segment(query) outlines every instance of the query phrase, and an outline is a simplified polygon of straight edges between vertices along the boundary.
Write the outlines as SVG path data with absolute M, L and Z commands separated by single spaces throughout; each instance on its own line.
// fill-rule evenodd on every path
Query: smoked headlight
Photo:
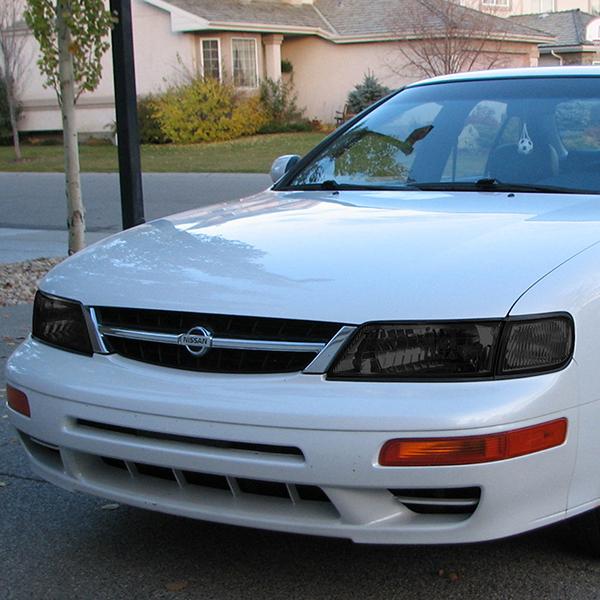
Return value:
M 499 367 L 499 375 L 509 375 L 554 370 L 563 366 L 570 360 L 573 351 L 574 341 L 573 323 L 570 317 L 561 316 L 548 318 L 511 320 L 507 322 L 503 337 L 503 345 Z
M 34 338 L 56 347 L 75 352 L 92 355 L 93 351 L 86 322 L 81 304 L 71 300 L 48 296 L 38 291 L 34 299 L 32 334 Z
M 424 380 L 479 379 L 516 376 L 560 369 L 569 362 L 573 353 L 574 332 L 572 319 L 566 315 L 522 319 L 419 323 L 372 323 L 361 326 L 328 371 L 328 379 L 369 380 Z

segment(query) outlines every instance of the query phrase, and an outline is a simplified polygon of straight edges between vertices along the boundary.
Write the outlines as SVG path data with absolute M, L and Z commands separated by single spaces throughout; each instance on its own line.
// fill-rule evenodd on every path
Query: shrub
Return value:
M 33 146 L 63 146 L 63 140 L 62 131 L 49 132 L 45 131 L 43 132 L 26 132 L 21 135 L 21 141 Z
M 315 129 L 311 121 L 303 120 L 304 121 L 293 123 L 278 123 L 268 122 L 257 132 L 260 134 L 287 133 L 305 132 L 314 131 Z
M 164 135 L 170 140 L 176 143 L 189 143 L 223 141 L 256 133 L 267 123 L 267 118 L 258 98 L 248 98 L 236 95 L 233 87 L 211 78 L 197 77 L 186 83 L 172 87 L 155 99 L 155 114 Z
M 162 130 L 161 125 L 156 113 L 157 107 L 158 96 L 151 94 L 138 98 L 137 107 L 140 142 L 143 144 L 163 144 L 169 142 L 169 140 Z
M 356 85 L 354 90 L 350 92 L 347 98 L 347 104 L 350 112 L 356 114 L 360 112 L 378 100 L 389 94 L 391 90 L 380 83 L 373 73 L 366 73 L 361 83 Z
M 292 82 L 277 81 L 267 78 L 261 82 L 260 89 L 260 101 L 264 109 L 268 119 L 264 126 L 260 128 L 260 133 L 270 133 L 300 131 L 307 131 L 312 129 L 312 125 L 303 115 L 304 111 L 298 108 L 297 103 L 297 94 L 294 93 Z

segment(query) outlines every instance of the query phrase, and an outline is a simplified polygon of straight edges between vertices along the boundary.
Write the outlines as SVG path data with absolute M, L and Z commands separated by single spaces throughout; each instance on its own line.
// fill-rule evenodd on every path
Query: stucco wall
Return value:
M 171 32 L 170 17 L 167 13 L 140 0 L 133 0 L 132 6 L 134 45 L 136 64 L 136 81 L 138 96 L 159 91 L 183 79 L 187 73 L 195 73 L 200 68 L 201 60 L 199 41 L 204 38 L 220 39 L 223 75 L 226 80 L 232 75 L 232 38 L 252 38 L 256 40 L 259 78 L 263 72 L 264 52 L 260 34 L 218 32 L 200 33 L 175 33 Z M 25 111 L 19 127 L 23 131 L 61 130 L 61 118 L 54 90 L 44 88 L 41 75 L 33 60 L 22 93 Z M 103 58 L 103 79 L 95 92 L 82 95 L 79 101 L 77 115 L 79 131 L 83 133 L 106 132 L 115 119 L 112 64 L 112 55 L 110 50 Z M 38 45 L 30 34 L 28 53 L 37 57 Z
M 293 80 L 298 96 L 298 105 L 306 108 L 306 116 L 329 123 L 334 121 L 336 111 L 342 111 L 348 94 L 363 78 L 364 74 L 370 71 L 375 74 L 382 84 L 394 89 L 423 77 L 409 72 L 403 65 L 407 62 L 399 51 L 399 43 L 395 42 L 343 44 L 334 44 L 318 38 L 286 38 L 282 47 L 282 57 L 293 64 Z M 534 66 L 537 62 L 538 48 L 531 44 L 505 43 L 502 48 L 501 66 L 507 67 Z
M 558 53 L 562 59 L 562 63 L 564 66 L 569 65 L 590 65 L 599 60 L 598 55 L 594 52 L 578 52 L 560 53 L 560 50 Z M 550 54 L 544 54 L 540 56 L 539 66 L 560 66 L 560 60 Z
M 172 33 L 169 14 L 140 0 L 132 0 L 132 7 L 134 46 L 136 66 L 136 81 L 138 94 L 142 95 L 159 90 L 176 81 L 184 75 L 185 71 L 195 72 L 197 65 L 197 60 L 195 39 L 193 35 L 181 33 Z
M 170 17 L 166 12 L 151 6 L 140 0 L 132 0 L 134 46 L 136 58 L 136 81 L 138 94 L 142 95 L 162 88 L 178 78 L 185 69 L 195 70 L 196 66 L 195 37 L 188 34 L 172 33 L 170 25 Z M 44 89 L 43 81 L 34 59 L 26 78 L 22 96 L 24 107 L 24 116 L 19 125 L 22 131 L 61 130 L 61 119 L 54 89 Z M 84 133 L 95 133 L 105 131 L 115 119 L 113 91 L 112 56 L 110 50 L 103 58 L 103 77 L 96 92 L 84 94 L 79 98 L 77 116 L 79 130 Z M 28 52 L 37 57 L 38 45 L 29 33 Z M 183 61 L 181 65 L 178 60 L 179 55 Z

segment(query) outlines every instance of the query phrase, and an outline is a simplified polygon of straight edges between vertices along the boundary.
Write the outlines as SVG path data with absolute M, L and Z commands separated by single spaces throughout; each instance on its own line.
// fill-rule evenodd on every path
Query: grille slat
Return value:
M 173 483 L 180 487 L 190 486 L 222 491 L 233 497 L 248 496 L 257 496 L 279 500 L 287 500 L 292 504 L 307 501 L 331 504 L 330 500 L 319 486 L 303 485 L 228 476 L 186 470 L 178 471 L 174 469 L 143 463 L 136 462 L 133 478 L 140 476 L 153 478 Z M 106 457 L 99 457 L 102 464 L 109 469 L 124 470 L 125 461 Z M 290 492 L 290 488 L 297 489 L 297 495 Z M 181 476 L 181 482 L 177 476 L 178 472 Z
M 144 309 L 96 307 L 99 322 L 105 325 L 126 328 L 148 329 L 166 333 L 181 333 L 199 325 L 207 328 L 216 336 L 245 339 L 260 339 L 280 341 L 313 342 L 328 341 L 343 326 L 338 323 L 261 317 L 225 315 Z
M 343 325 L 338 323 L 259 317 L 254 317 L 124 308 L 96 307 L 96 312 L 100 326 L 151 332 L 163 334 L 179 335 L 199 326 L 208 329 L 215 338 L 261 341 L 325 344 L 333 338 Z M 110 351 L 131 359 L 157 365 L 193 371 L 248 374 L 297 372 L 303 370 L 316 356 L 315 352 L 303 351 L 285 351 L 246 349 L 212 348 L 204 355 L 199 357 L 191 354 L 185 346 L 121 337 L 108 333 L 104 336 L 106 345 Z

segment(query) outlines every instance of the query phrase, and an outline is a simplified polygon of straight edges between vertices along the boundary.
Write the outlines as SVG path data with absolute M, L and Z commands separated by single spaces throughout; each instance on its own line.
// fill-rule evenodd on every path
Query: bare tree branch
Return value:
M 448 0 L 413 0 L 407 3 L 401 19 L 396 23 L 395 32 L 401 41 L 398 50 L 401 61 L 395 60 L 387 65 L 393 72 L 404 75 L 410 70 L 417 76 L 429 77 L 471 70 L 475 67 L 486 69 L 502 64 L 502 49 L 506 41 L 506 32 L 502 26 L 503 21 L 491 15 L 470 9 Z
M 14 149 L 17 161 L 21 159 L 21 153 L 18 128 L 18 121 L 20 109 L 20 96 L 24 79 L 32 59 L 32 53 L 26 50 L 28 31 L 23 18 L 25 4 L 24 0 L 0 0 L 0 75 L 4 84 L 11 125 Z

